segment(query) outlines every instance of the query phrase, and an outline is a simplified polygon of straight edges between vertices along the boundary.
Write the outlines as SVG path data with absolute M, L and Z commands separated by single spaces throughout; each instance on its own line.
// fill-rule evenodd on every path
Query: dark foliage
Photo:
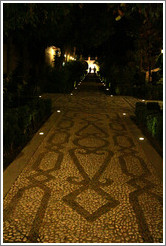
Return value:
M 44 79 L 41 83 L 41 85 L 40 85 L 43 92 L 62 93 L 69 93 L 74 87 L 74 82 L 78 83 L 83 75 L 86 73 L 87 65 L 85 62 L 76 61 L 72 61 L 65 64 L 66 65 L 60 68 L 52 67 L 47 67 L 45 71 L 45 75 Z
M 160 107 L 158 103 L 152 103 L 150 102 L 146 104 L 141 102 L 137 102 L 139 103 L 136 103 L 135 113 L 136 117 L 136 120 L 138 124 L 145 127 L 152 136 L 153 137 L 158 140 L 161 145 L 162 145 L 163 137 L 163 113 L 160 109 Z
M 3 135 L 4 157 L 4 163 L 6 163 L 6 159 L 10 156 L 15 152 L 17 153 L 17 149 L 21 148 L 29 141 L 32 136 L 38 129 L 44 121 L 51 113 L 51 102 L 48 98 L 47 100 L 41 99 L 35 98 L 37 99 L 34 99 L 26 105 L 18 107 L 19 108 L 5 108 L 3 119 Z

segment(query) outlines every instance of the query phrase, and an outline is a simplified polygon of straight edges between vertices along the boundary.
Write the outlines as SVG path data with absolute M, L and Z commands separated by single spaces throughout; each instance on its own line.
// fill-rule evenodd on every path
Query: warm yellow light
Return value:
M 116 17 L 115 20 L 118 21 L 122 18 L 120 15 Z
M 56 111 L 59 113 L 62 111 L 58 110 Z
M 44 132 L 40 132 L 39 135 L 44 135 Z
M 46 62 L 52 66 L 54 66 L 54 62 L 53 64 L 55 53 L 55 49 L 57 49 L 53 46 L 49 47 L 47 47 L 46 51 L 45 49 L 46 58 Z
M 145 139 L 142 137 L 140 137 L 139 140 L 142 141 Z
M 126 115 L 126 113 L 123 113 L 123 115 Z
M 95 73 L 94 72 L 95 69 L 97 73 L 99 71 L 99 67 L 96 63 L 95 65 L 95 60 L 90 60 L 90 57 L 87 58 L 89 59 L 85 61 L 88 63 L 88 71 L 89 73 L 91 69 L 91 73 Z
M 76 60 L 74 57 L 70 56 L 70 60 Z
M 51 54 L 54 55 L 55 53 L 53 48 L 51 48 Z

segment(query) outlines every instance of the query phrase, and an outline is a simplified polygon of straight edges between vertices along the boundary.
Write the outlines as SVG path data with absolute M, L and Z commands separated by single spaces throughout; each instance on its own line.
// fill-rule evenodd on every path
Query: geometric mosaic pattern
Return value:
M 57 119 L 35 154 L 19 176 L 4 199 L 3 227 L 4 235 L 4 243 L 161 243 L 163 239 L 163 223 L 162 184 L 158 179 L 152 165 L 147 159 L 130 132 L 122 115 L 124 111 L 128 115 L 133 113 L 133 107 L 122 97 L 113 97 L 107 96 L 100 90 L 101 84 L 93 77 L 88 82 L 84 81 L 73 96 L 65 95 L 55 96 L 54 108 L 61 108 L 61 116 Z

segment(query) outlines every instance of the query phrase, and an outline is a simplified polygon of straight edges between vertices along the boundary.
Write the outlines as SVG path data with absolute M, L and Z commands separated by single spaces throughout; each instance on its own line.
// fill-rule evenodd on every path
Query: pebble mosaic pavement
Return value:
M 158 180 L 153 167 L 139 147 L 137 142 L 131 134 L 125 122 L 125 118 L 134 112 L 130 104 L 135 102 L 132 98 L 130 103 L 123 97 L 113 97 L 106 95 L 99 89 L 102 85 L 98 80 L 84 81 L 72 95 L 59 95 L 55 102 L 54 109 L 61 108 L 61 115 L 44 139 L 42 143 L 10 189 L 4 199 L 3 225 L 4 243 L 163 243 L 162 183 Z M 128 113 L 124 118 L 123 112 Z

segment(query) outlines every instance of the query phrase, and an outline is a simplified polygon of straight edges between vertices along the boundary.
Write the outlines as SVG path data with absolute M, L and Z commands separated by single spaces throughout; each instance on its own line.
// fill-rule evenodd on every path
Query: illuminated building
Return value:
M 54 62 L 55 56 L 59 57 L 61 56 L 61 52 L 60 48 L 53 46 L 49 46 L 51 47 L 47 47 L 47 49 L 45 51 L 45 55 L 46 63 L 52 66 L 52 67 L 54 66 Z

